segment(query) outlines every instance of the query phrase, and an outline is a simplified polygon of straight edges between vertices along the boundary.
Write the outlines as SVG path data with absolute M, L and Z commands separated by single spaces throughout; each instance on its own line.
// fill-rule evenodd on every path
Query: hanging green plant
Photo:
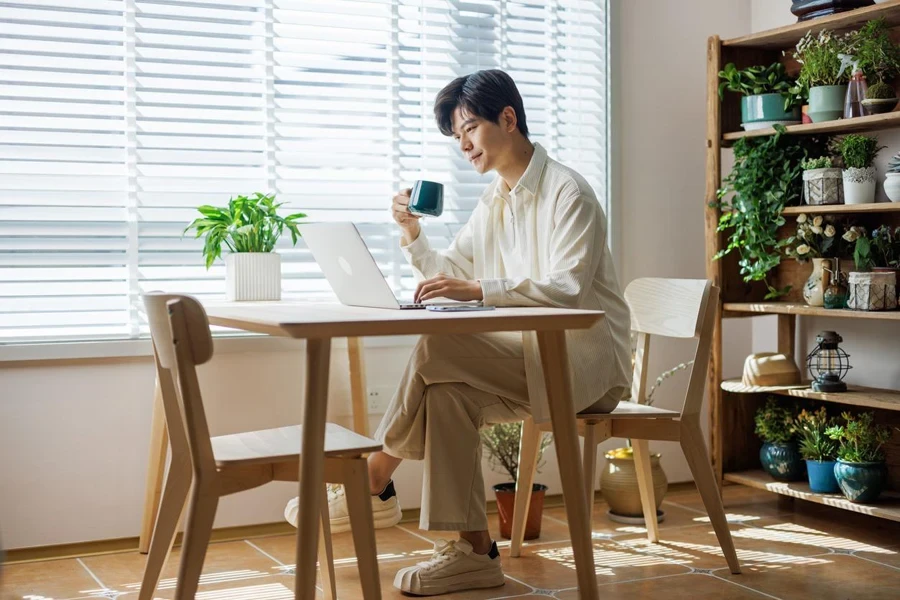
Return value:
M 724 186 L 718 190 L 717 199 L 709 205 L 722 211 L 717 231 L 730 231 L 726 247 L 715 255 L 714 260 L 718 260 L 734 251 L 738 251 L 740 272 L 745 282 L 764 281 L 768 290 L 766 299 L 778 298 L 790 291 L 790 286 L 778 290 L 768 283 L 767 274 L 779 265 L 784 254 L 783 249 L 790 243 L 789 239 L 778 240 L 777 231 L 786 223 L 782 213 L 785 206 L 800 205 L 802 182 L 802 163 L 804 159 L 826 155 L 827 138 L 788 136 L 784 127 L 777 124 L 775 135 L 764 137 L 743 137 L 733 146 L 735 162 L 731 173 L 723 180 Z

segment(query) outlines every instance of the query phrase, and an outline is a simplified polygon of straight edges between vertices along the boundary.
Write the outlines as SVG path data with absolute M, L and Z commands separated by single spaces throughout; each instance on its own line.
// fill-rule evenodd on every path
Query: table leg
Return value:
M 318 531 L 322 498 L 321 490 L 324 468 L 324 446 L 331 344 L 331 338 L 306 340 L 306 385 L 303 406 L 302 439 L 299 479 L 299 502 L 297 532 L 297 550 L 295 598 L 305 600 L 316 597 L 316 565 L 319 536 Z
M 166 427 L 160 384 L 157 377 L 155 385 L 150 442 L 149 460 L 146 481 L 144 508 L 139 541 L 139 552 L 146 554 L 149 549 L 159 507 L 168 448 L 168 433 Z
M 353 430 L 364 436 L 368 436 L 368 409 L 366 383 L 365 361 L 363 339 L 358 337 L 351 337 L 347 339 L 348 345 L 348 359 L 349 363 L 353 421 Z
M 544 331 L 537 334 L 547 393 L 555 445 L 577 575 L 580 598 L 594 600 L 598 599 L 598 591 L 591 538 L 591 521 L 583 484 L 583 467 L 579 450 L 578 433 L 569 375 L 565 331 Z

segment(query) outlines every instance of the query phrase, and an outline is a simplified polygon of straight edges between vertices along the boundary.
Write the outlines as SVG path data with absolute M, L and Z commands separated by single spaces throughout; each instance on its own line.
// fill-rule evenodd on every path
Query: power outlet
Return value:
M 395 388 L 388 386 L 377 386 L 373 387 L 369 387 L 367 391 L 367 409 L 369 413 L 383 414 L 386 410 L 395 392 Z

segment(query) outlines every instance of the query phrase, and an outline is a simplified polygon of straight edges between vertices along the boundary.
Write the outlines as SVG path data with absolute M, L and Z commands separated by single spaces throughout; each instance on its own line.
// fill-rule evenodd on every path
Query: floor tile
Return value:
M 0 566 L 1 599 L 29 597 L 60 599 L 82 597 L 102 597 L 103 588 L 92 578 L 87 570 L 75 559 L 67 559 Z
M 695 574 L 682 575 L 604 585 L 599 588 L 600 596 L 604 600 L 632 600 L 646 598 L 655 598 L 671 600 L 760 600 L 767 597 L 752 590 L 709 575 Z M 557 593 L 558 600 L 577 600 L 578 594 L 575 589 Z

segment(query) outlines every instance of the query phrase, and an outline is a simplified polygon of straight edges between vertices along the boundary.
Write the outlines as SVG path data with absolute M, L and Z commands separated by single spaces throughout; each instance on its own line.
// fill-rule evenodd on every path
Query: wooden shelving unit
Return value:
M 802 285 L 809 275 L 810 266 L 787 260 L 770 273 L 769 283 L 779 289 L 792 285 L 792 291 L 778 301 L 765 301 L 765 286 L 743 282 L 734 255 L 716 262 L 711 259 L 725 244 L 725 234 L 717 232 L 720 213 L 709 205 L 715 201 L 722 181 L 722 151 L 741 138 L 774 135 L 774 129 L 744 131 L 741 126 L 739 95 L 727 92 L 723 101 L 718 100 L 719 71 L 731 61 L 739 68 L 783 62 L 788 73 L 795 76 L 800 66 L 785 55 L 808 30 L 815 34 L 824 29 L 841 32 L 857 29 L 871 19 L 885 18 L 895 39 L 900 39 L 900 0 L 893 0 L 877 5 L 724 41 L 714 35 L 708 40 L 707 83 L 707 143 L 705 213 L 707 276 L 721 289 L 720 308 L 714 334 L 708 382 L 711 460 L 719 482 L 729 482 L 900 522 L 900 466 L 900 435 L 887 445 L 890 490 L 878 503 L 869 506 L 852 504 L 839 495 L 816 494 L 800 483 L 778 483 L 759 469 L 759 441 L 754 432 L 753 415 L 768 395 L 827 403 L 839 411 L 875 410 L 879 422 L 900 428 L 900 392 L 855 386 L 840 394 L 819 394 L 804 386 L 747 390 L 737 381 L 722 381 L 723 318 L 777 315 L 777 351 L 792 356 L 805 373 L 805 360 L 795 354 L 795 336 L 798 318 L 812 317 L 847 320 L 900 322 L 900 311 L 869 312 L 825 309 L 806 305 L 801 296 Z M 882 203 L 865 205 L 807 206 L 785 208 L 784 215 L 810 214 L 849 215 L 860 225 L 875 226 L 883 223 L 893 227 L 900 226 L 900 203 Z M 900 128 L 900 109 L 887 114 L 786 127 L 789 135 L 835 135 Z M 795 219 L 789 218 L 779 235 L 790 236 L 796 228 Z M 891 337 L 900 334 L 887 324 Z

